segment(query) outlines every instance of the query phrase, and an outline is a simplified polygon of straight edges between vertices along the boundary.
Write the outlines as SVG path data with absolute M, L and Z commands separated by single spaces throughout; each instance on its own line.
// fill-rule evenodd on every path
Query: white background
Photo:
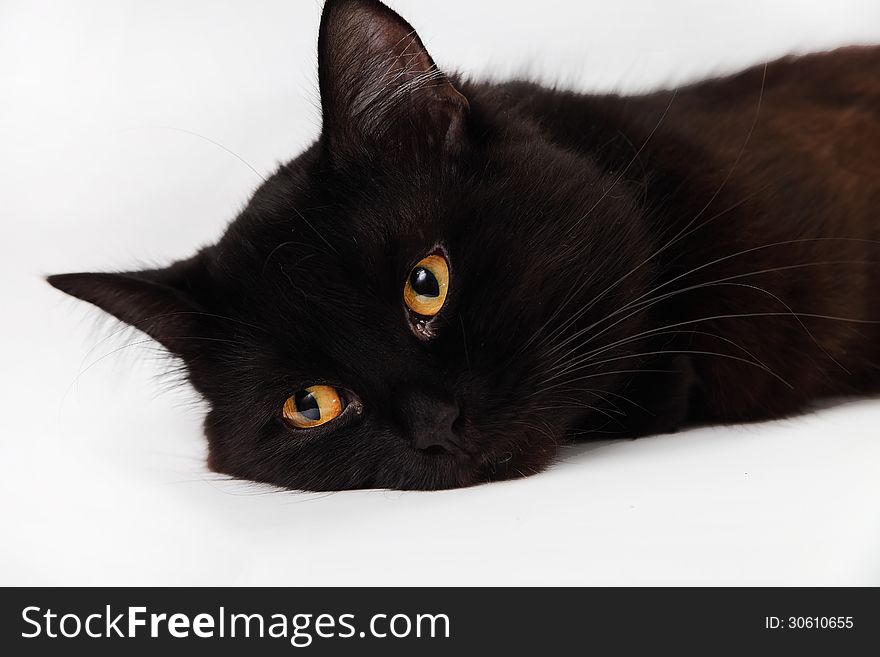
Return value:
M 843 584 L 880 585 L 880 401 L 855 401 L 788 421 L 570 448 L 553 470 L 527 480 L 441 493 L 358 492 L 320 495 L 285 492 L 220 477 L 205 470 L 200 406 L 187 389 L 168 389 L 159 376 L 167 365 L 138 333 L 114 333 L 92 308 L 68 299 L 41 281 L 41 274 L 166 263 L 217 237 L 260 180 L 257 174 L 213 141 L 233 151 L 263 175 L 307 145 L 319 131 L 315 54 L 319 0 L 231 1 L 84 1 L 0 0 L 0 338 L 0 527 L 0 584 Z M 396 1 L 392 4 L 413 22 L 439 64 L 498 77 L 520 71 L 584 89 L 638 90 L 733 70 L 777 55 L 880 40 L 880 4 L 876 0 L 598 1 Z

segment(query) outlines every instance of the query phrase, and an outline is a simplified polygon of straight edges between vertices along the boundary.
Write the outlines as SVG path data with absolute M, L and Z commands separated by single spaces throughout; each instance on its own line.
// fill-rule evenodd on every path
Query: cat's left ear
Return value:
M 90 303 L 150 336 L 174 354 L 187 358 L 195 357 L 203 348 L 210 328 L 201 298 L 206 296 L 207 276 L 200 254 L 189 259 L 177 262 L 166 268 L 118 273 L 80 273 L 53 275 L 46 278 L 52 286 L 70 295 Z
M 455 154 L 464 147 L 468 102 L 443 72 L 438 69 L 411 25 L 393 11 L 377 0 L 327 0 L 323 12 L 319 37 L 319 71 L 324 137 L 333 158 L 369 157 L 378 151 L 385 153 L 412 148 L 437 154 Z

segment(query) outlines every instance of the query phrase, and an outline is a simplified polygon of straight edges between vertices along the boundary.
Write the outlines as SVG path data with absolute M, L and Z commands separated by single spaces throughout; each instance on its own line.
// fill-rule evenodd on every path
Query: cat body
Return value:
M 376 0 L 328 0 L 318 40 L 323 127 L 317 142 L 267 179 L 218 243 L 164 269 L 106 274 L 69 274 L 50 277 L 51 283 L 148 333 L 185 363 L 191 383 L 211 405 L 205 422 L 210 465 L 219 472 L 294 489 L 449 488 L 532 474 L 551 464 L 559 444 L 578 438 L 624 436 L 671 431 L 692 422 L 738 422 L 785 416 L 830 395 L 870 393 L 880 381 L 878 289 L 880 178 L 880 49 L 867 47 L 777 61 L 731 77 L 641 96 L 591 96 L 520 82 L 487 85 L 440 72 L 410 25 Z

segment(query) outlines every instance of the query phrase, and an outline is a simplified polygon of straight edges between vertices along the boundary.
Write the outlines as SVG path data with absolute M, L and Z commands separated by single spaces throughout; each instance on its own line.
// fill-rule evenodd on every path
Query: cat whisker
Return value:
M 605 346 L 595 349 L 568 363 L 556 365 L 547 370 L 551 372 L 562 370 L 567 371 L 572 367 L 576 366 L 612 349 L 637 341 L 649 336 L 654 337 L 665 335 L 701 335 L 717 339 L 736 347 L 752 359 L 761 364 L 769 370 L 770 368 L 745 347 L 728 338 L 714 333 L 692 329 L 684 330 L 654 330 L 644 331 L 632 336 L 627 337 Z
M 765 366 L 752 360 L 729 354 L 704 350 L 664 349 L 660 350 L 640 352 L 594 361 L 585 362 L 572 370 L 551 376 L 543 380 L 541 384 L 543 391 L 548 390 L 544 386 L 564 376 L 576 373 L 586 369 L 610 362 L 616 362 L 621 360 L 673 354 L 709 356 L 716 356 L 748 364 L 759 368 L 772 375 L 791 389 L 795 388 L 780 376 Z
M 858 324 L 875 325 L 880 324 L 880 320 L 866 320 L 812 313 L 768 312 L 758 313 L 736 313 L 715 315 L 696 319 L 688 320 L 646 331 L 645 334 L 653 333 L 663 329 L 668 329 L 691 325 L 701 322 L 733 318 L 764 317 L 785 317 L 793 314 L 798 316 L 833 321 L 840 321 Z M 716 354 L 725 357 L 745 361 L 763 369 L 760 364 L 730 355 Z M 789 383 L 771 371 L 774 376 L 790 387 Z M 613 373 L 599 373 L 586 378 L 609 375 Z M 547 391 L 547 389 L 542 389 L 532 395 L 539 394 Z M 632 370 L 636 373 L 640 370 Z M 668 353 L 678 353 L 670 351 Z M 641 370 L 646 372 L 651 370 Z M 612 374 L 621 373 L 619 371 Z
M 880 246 L 880 241 L 855 238 L 839 237 L 815 237 L 781 241 L 757 246 L 718 258 L 680 274 L 643 294 L 632 302 L 634 304 L 665 287 L 699 271 L 734 258 L 771 248 L 814 242 L 831 241 L 856 242 L 874 244 Z M 718 280 L 732 280 L 738 278 L 799 268 L 823 265 L 848 264 L 878 264 L 880 261 L 842 261 L 825 261 L 802 263 L 786 266 L 776 267 L 738 274 Z
M 611 189 L 620 181 L 634 161 L 636 160 L 660 127 L 667 115 L 678 93 L 678 87 L 672 91 L 669 102 L 651 132 L 631 159 L 611 185 Z M 528 348 L 540 334 L 565 308 L 591 281 L 589 277 L 573 290 L 551 316 L 520 349 L 523 351 Z M 587 211 L 575 224 L 578 225 L 587 218 L 606 197 L 609 191 L 606 191 Z
M 573 226 L 573 229 L 580 225 L 582 221 L 586 220 L 590 215 L 602 202 L 624 177 L 632 164 L 633 164 L 661 126 L 678 94 L 678 87 L 672 90 L 670 99 L 667 105 L 653 129 L 629 162 L 612 182 L 603 194 Z
M 689 288 L 664 295 L 666 297 L 693 289 L 699 289 L 719 285 L 728 285 L 753 289 L 769 295 L 781 303 L 790 312 L 782 314 L 794 317 L 809 336 L 820 349 L 824 353 L 844 371 L 849 371 L 832 356 L 822 346 L 803 322 L 799 313 L 795 313 L 788 305 L 777 296 L 757 286 L 719 281 L 692 286 Z M 607 351 L 617 346 L 651 335 L 661 335 L 670 332 L 661 330 L 668 327 L 659 327 L 618 341 L 583 355 L 573 362 L 566 363 L 563 370 L 567 371 L 597 355 Z M 749 356 L 769 370 L 766 365 L 752 354 L 747 352 Z M 611 327 L 606 327 L 603 331 L 587 340 L 587 344 Z M 556 361 L 562 361 L 576 350 L 572 350 Z M 744 350 L 741 346 L 727 339 L 727 341 Z M 654 302 L 658 302 L 664 300 L 660 298 Z M 723 340 L 720 336 L 713 336 Z M 551 369 L 560 369 L 558 366 Z
M 592 394 L 593 394 L 601 399 L 606 403 L 611 403 L 603 396 L 608 395 L 626 402 L 639 409 L 646 412 L 650 412 L 645 407 L 639 404 L 630 398 L 624 395 L 618 393 L 588 388 L 582 388 L 577 391 Z
M 302 212 L 295 208 L 293 208 L 294 211 L 302 220 L 318 237 L 325 244 L 332 250 L 334 254 L 339 255 L 339 253 L 335 247 L 327 240 L 321 232 L 317 230 L 313 224 L 308 220 Z
M 548 352 L 549 355 L 589 332 L 604 322 L 622 313 L 634 310 L 617 321 L 607 326 L 592 336 L 590 340 L 597 338 L 612 328 L 659 302 L 686 292 L 751 276 L 804 267 L 838 264 L 880 264 L 880 261 L 830 261 L 798 264 L 785 267 L 770 268 L 738 274 L 676 290 L 655 298 L 647 298 L 669 284 L 714 264 L 760 250 L 794 243 L 840 239 L 848 242 L 851 238 L 805 238 L 800 240 L 790 240 L 763 245 L 735 253 L 694 268 L 656 287 L 601 319 L 578 331 L 561 342 Z M 870 240 L 852 240 L 862 242 L 880 243 Z
M 570 381 L 566 381 L 547 388 L 543 388 L 539 385 L 535 385 L 538 389 L 536 391 L 525 396 L 525 399 L 530 399 L 559 388 L 579 381 L 602 376 L 611 376 L 621 374 L 658 373 L 676 373 L 676 370 L 660 369 L 646 369 L 628 369 L 608 371 L 594 374 L 583 378 Z
M 590 311 L 599 298 L 603 297 L 622 280 L 633 274 L 652 259 L 655 254 L 653 254 L 625 274 L 623 278 L 613 282 L 601 292 L 589 303 L 579 309 L 561 326 L 556 328 L 537 344 L 542 345 L 559 337 L 568 327 Z M 707 220 L 707 222 L 711 221 L 735 209 L 744 203 L 751 197 L 757 194 L 757 191 L 715 215 Z M 578 333 L 578 336 L 591 329 L 606 319 L 623 311 L 627 307 L 626 306 L 606 316 L 583 331 Z
M 148 125 L 146 126 L 137 126 L 117 131 L 119 133 L 142 129 L 152 129 L 173 131 L 185 134 L 199 138 L 219 148 L 234 157 L 247 167 L 265 183 L 268 179 L 262 174 L 244 158 L 221 143 L 200 133 L 190 130 L 173 126 L 155 125 Z
M 566 403 L 570 403 L 575 406 L 579 406 L 583 404 L 583 400 L 581 398 L 573 397 L 568 397 L 560 395 L 557 395 L 553 397 L 555 402 Z M 595 396 L 599 398 L 603 402 L 609 405 L 608 412 L 623 416 L 625 416 L 627 412 L 622 411 L 617 405 L 611 402 L 604 396 L 596 394 Z
M 741 287 L 758 291 L 769 296 L 779 302 L 797 321 L 811 339 L 827 357 L 844 371 L 848 373 L 848 370 L 829 353 L 824 348 L 789 305 L 776 295 L 758 286 L 746 284 L 733 283 L 722 281 L 715 281 L 697 285 L 681 290 L 669 293 L 662 298 L 656 299 L 645 307 L 650 307 L 666 299 L 685 292 L 719 286 L 726 286 Z M 559 358 L 557 362 L 563 361 L 573 354 L 584 345 L 589 343 L 596 339 L 612 327 L 631 316 L 634 312 L 589 338 Z M 645 332 L 602 348 L 598 351 L 610 349 L 618 343 L 622 344 L 647 335 Z M 581 356 L 582 360 L 597 352 L 595 350 Z M 663 333 L 654 333 L 658 336 Z M 577 360 L 573 363 L 568 365 L 576 364 Z
M 756 127 L 762 103 L 766 79 L 767 66 L 765 63 L 757 106 L 754 119 L 743 144 L 730 170 L 710 199 L 691 221 L 679 233 L 622 277 L 616 280 L 598 295 L 578 313 L 582 315 L 587 312 L 610 291 L 619 285 L 646 264 L 655 258 L 678 241 L 682 235 L 707 209 L 726 185 L 740 161 Z M 603 194 L 600 200 L 604 199 L 607 194 Z M 665 115 L 671 105 L 671 101 L 667 108 Z M 657 125 L 651 135 L 657 130 Z
M 613 415 L 609 411 L 592 405 L 580 402 L 572 402 L 567 404 L 563 403 L 552 405 L 541 406 L 532 412 L 540 413 L 553 410 L 570 410 L 574 408 L 590 410 L 613 419 Z M 619 412 L 617 415 L 621 415 Z
M 274 255 L 280 250 L 288 246 L 298 245 L 312 248 L 312 245 L 294 240 L 290 240 L 281 243 L 272 249 L 267 256 L 264 262 L 262 270 L 264 277 L 269 263 L 269 262 Z M 304 261 L 317 255 L 315 252 L 311 254 L 308 254 L 302 258 L 296 263 L 299 265 Z

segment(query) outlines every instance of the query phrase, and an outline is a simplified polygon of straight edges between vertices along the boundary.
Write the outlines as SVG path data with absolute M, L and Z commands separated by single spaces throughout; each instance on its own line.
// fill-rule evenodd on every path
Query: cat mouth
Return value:
M 413 447 L 413 451 L 417 453 L 423 462 L 430 463 L 440 461 L 452 462 L 466 469 L 475 465 L 480 466 L 483 457 L 480 451 L 472 444 L 467 443 L 465 439 L 447 440 L 441 444 L 435 444 L 424 447 Z
M 418 460 L 413 465 L 427 476 L 423 481 L 420 477 L 418 484 L 407 483 L 396 487 L 409 488 L 422 488 L 438 490 L 476 486 L 496 481 L 519 478 L 528 470 L 533 470 L 526 464 L 518 462 L 513 448 L 499 452 L 490 448 L 481 448 L 474 436 L 461 435 L 454 443 L 448 442 L 441 447 L 437 445 L 425 448 L 413 448 Z

